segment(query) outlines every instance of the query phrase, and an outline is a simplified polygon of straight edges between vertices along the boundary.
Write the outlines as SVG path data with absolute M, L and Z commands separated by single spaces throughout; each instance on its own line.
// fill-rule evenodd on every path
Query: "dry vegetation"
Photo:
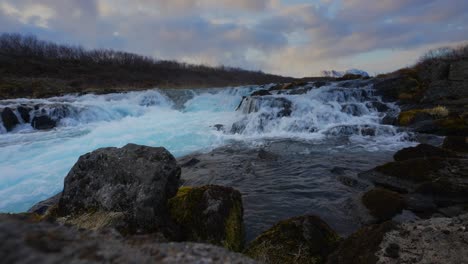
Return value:
M 237 68 L 227 67 L 210 67 L 202 65 L 195 65 L 164 60 L 157 60 L 153 58 L 134 54 L 106 49 L 88 50 L 78 46 L 61 45 L 39 40 L 33 36 L 23 36 L 19 34 L 1 34 L 0 39 L 0 98 L 21 97 L 43 97 L 74 92 L 91 92 L 104 93 L 116 90 L 156 87 L 209 87 L 251 84 L 260 84 L 276 82 L 288 82 L 293 79 L 267 74 L 260 71 L 249 71 Z

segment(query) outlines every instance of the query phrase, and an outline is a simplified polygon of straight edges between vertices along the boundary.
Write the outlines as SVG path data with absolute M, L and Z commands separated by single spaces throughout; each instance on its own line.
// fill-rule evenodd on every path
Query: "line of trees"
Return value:
M 23 57 L 47 60 L 70 61 L 77 61 L 88 64 L 111 65 L 117 65 L 137 69 L 149 69 L 156 68 L 193 70 L 205 72 L 225 71 L 228 72 L 253 72 L 238 68 L 222 66 L 216 67 L 211 67 L 203 65 L 188 64 L 170 60 L 157 60 L 151 57 L 109 49 L 102 49 L 88 50 L 80 46 L 62 45 L 50 42 L 40 40 L 36 37 L 32 35 L 24 36 L 20 34 L 10 33 L 5 33 L 0 35 L 0 53 L 4 55 L 19 57 Z M 255 74 L 265 74 L 260 71 L 256 71 Z

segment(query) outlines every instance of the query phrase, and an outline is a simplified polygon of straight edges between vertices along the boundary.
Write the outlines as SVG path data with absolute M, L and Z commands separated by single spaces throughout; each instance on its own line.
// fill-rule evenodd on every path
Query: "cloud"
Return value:
M 84 0 L 80 1 L 62 0 L 0 0 L 0 31 L 33 33 L 48 40 L 83 45 L 89 48 L 115 48 L 165 59 L 176 59 L 196 63 L 207 63 L 213 65 L 226 64 L 255 70 L 260 69 L 280 74 L 297 76 L 318 74 L 322 69 L 337 69 L 375 67 L 380 71 L 389 71 L 400 65 L 412 63 L 423 47 L 432 47 L 444 44 L 458 43 L 468 40 L 468 2 L 464 0 L 311 0 L 173 0 Z M 398 63 L 384 62 L 393 58 L 398 58 Z

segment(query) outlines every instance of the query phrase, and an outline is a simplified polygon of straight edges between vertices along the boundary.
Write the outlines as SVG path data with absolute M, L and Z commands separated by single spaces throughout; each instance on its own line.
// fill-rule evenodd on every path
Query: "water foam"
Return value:
M 261 104 L 257 112 L 247 113 L 235 110 L 243 97 L 263 87 L 254 86 L 230 88 L 192 90 L 170 90 L 166 91 L 152 90 L 117 94 L 76 96 L 72 95 L 47 99 L 22 99 L 1 101 L 0 106 L 14 107 L 20 105 L 35 107 L 37 111 L 58 120 L 58 127 L 48 131 L 36 131 L 28 124 L 21 124 L 8 134 L 3 128 L 0 137 L 0 212 L 18 212 L 26 210 L 34 203 L 58 192 L 63 188 L 63 179 L 80 155 L 101 147 L 122 146 L 130 142 L 152 146 L 164 146 L 176 156 L 181 156 L 195 151 L 207 151 L 238 139 L 255 144 L 264 139 L 275 138 L 296 138 L 304 140 L 320 140 L 331 137 L 346 137 L 347 141 L 377 151 L 383 148 L 396 148 L 409 144 L 406 140 L 407 135 L 398 131 L 393 127 L 381 125 L 382 114 L 373 108 L 367 103 L 380 100 L 371 94 L 370 87 L 363 89 L 344 89 L 332 85 L 318 89 L 313 89 L 302 95 L 272 95 L 271 98 L 285 98 L 292 103 L 292 110 L 289 116 L 277 117 L 275 113 L 279 111 L 275 105 Z M 232 124 L 246 122 L 245 130 L 236 134 L 230 132 Z M 339 127 L 358 127 L 347 134 L 338 130 L 334 135 L 333 130 Z M 348 111 L 342 110 L 345 104 L 355 104 L 359 110 Z M 370 127 L 376 131 L 374 135 L 362 135 L 362 129 Z M 224 132 L 214 128 L 215 124 L 223 124 Z M 257 124 L 263 122 L 262 128 Z

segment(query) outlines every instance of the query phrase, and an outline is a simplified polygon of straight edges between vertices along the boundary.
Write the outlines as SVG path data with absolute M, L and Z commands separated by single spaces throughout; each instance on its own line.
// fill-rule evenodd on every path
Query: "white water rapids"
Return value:
M 371 87 L 351 88 L 341 88 L 332 84 L 324 87 L 312 89 L 306 93 L 294 95 L 276 94 L 265 97 L 272 99 L 256 102 L 255 111 L 247 111 L 244 106 L 235 111 L 243 97 L 261 88 L 256 86 L 229 88 L 189 90 L 152 90 L 119 94 L 68 96 L 45 99 L 20 99 L 0 101 L 0 108 L 7 107 L 14 108 L 20 105 L 32 106 L 58 121 L 57 127 L 47 131 L 39 131 L 24 123 L 17 126 L 9 133 L 0 122 L 0 212 L 19 212 L 27 210 L 34 203 L 53 195 L 63 189 L 63 179 L 80 155 L 101 147 L 120 146 L 130 143 L 165 147 L 177 157 L 197 151 L 206 152 L 229 143 L 240 141 L 258 145 L 267 139 L 289 138 L 322 143 L 326 140 L 341 140 L 346 137 L 341 146 L 363 148 L 367 151 L 394 150 L 413 144 L 405 132 L 399 132 L 395 127 L 380 124 L 384 114 L 376 110 L 374 103 L 381 100 L 372 94 Z M 291 102 L 291 114 L 282 116 L 277 114 L 280 110 L 273 98 L 285 98 Z M 233 123 L 240 124 L 241 129 L 230 131 Z M 224 125 L 224 131 L 215 128 L 216 123 Z M 394 105 L 388 104 L 390 111 L 399 111 Z

